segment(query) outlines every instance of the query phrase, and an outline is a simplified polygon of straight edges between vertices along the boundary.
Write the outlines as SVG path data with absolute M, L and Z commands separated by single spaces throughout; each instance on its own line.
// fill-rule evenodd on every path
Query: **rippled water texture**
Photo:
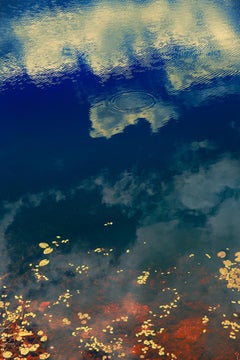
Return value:
M 0 0 L 0 247 L 0 359 L 23 360 L 51 359 L 56 360 L 151 360 L 236 360 L 240 353 L 240 245 L 239 241 L 240 225 L 240 48 L 239 25 L 240 9 L 238 0 L 112 0 L 73 1 L 65 0 Z
M 146 94 L 144 99 L 142 93 L 152 94 L 151 103 L 158 99 L 160 106 L 142 115 L 151 123 L 154 132 L 172 118 L 177 119 L 179 111 L 174 103 L 180 96 L 182 103 L 197 106 L 213 96 L 221 96 L 239 92 L 239 83 L 236 79 L 240 70 L 239 60 L 240 44 L 237 19 L 238 9 L 234 1 L 211 2 L 207 1 L 162 1 L 124 2 L 110 2 L 60 3 L 44 2 L 39 6 L 30 2 L 18 4 L 5 4 L 2 8 L 1 16 L 4 20 L 1 33 L 0 84 L 2 91 L 15 84 L 23 86 L 29 82 L 41 87 L 70 79 L 73 83 L 80 99 L 88 99 L 91 105 L 92 137 L 104 136 L 108 138 L 124 129 L 127 125 L 135 123 L 140 111 L 149 108 Z M 110 122 L 110 128 L 99 119 L 99 111 L 108 115 L 108 104 L 113 104 L 113 108 L 133 115 L 122 118 L 119 114 L 117 122 L 124 122 L 118 128 Z M 98 87 L 89 84 L 86 73 L 95 75 L 94 80 Z M 118 97 L 113 94 L 126 91 L 126 95 Z M 144 81 L 141 77 L 142 71 L 147 72 L 147 77 Z M 137 100 L 137 106 L 123 104 Z M 228 77 L 232 82 L 227 85 L 222 81 Z M 141 94 L 142 100 L 133 98 L 137 93 Z M 165 95 L 163 100 L 161 95 L 164 90 Z M 107 103 L 102 104 L 102 97 Z M 100 109 L 95 106 L 100 102 Z M 154 120 L 161 117 L 163 121 Z M 192 87 L 192 93 L 187 91 Z
M 86 3 L 61 3 L 43 2 L 41 6 L 30 2 L 3 6 L 1 15 L 5 17 L 2 28 L 1 47 L 0 79 L 2 87 L 8 81 L 15 81 L 25 73 L 33 82 L 40 85 L 65 77 L 74 77 L 75 72 L 79 71 L 79 62 L 83 61 L 96 76 L 105 82 L 110 76 L 130 78 L 134 76 L 134 66 L 137 62 L 146 69 L 158 69 L 164 73 L 161 80 L 170 91 L 180 91 L 196 83 L 209 83 L 212 79 L 239 74 L 239 38 L 236 18 L 238 10 L 234 7 L 235 1 L 210 2 L 205 0 L 200 2 L 191 1 L 162 1 L 126 2 L 122 3 L 105 1 Z

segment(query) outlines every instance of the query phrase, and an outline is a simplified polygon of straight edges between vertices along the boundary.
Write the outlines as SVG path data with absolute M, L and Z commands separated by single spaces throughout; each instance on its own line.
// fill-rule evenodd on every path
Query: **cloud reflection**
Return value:
M 35 14 L 24 14 L 16 20 L 12 20 L 9 25 L 13 28 L 14 37 L 8 41 L 19 41 L 22 46 L 23 52 L 20 60 L 18 52 L 12 53 L 10 57 L 2 59 L 1 68 L 1 81 L 5 80 L 4 76 L 10 76 L 25 69 L 28 75 L 36 82 L 49 81 L 52 76 L 60 76 L 64 73 L 70 74 L 78 69 L 78 61 L 79 57 L 83 58 L 93 72 L 102 79 L 108 78 L 111 74 L 122 75 L 131 73 L 131 67 L 136 60 L 151 68 L 160 58 L 164 60 L 166 72 L 171 85 L 176 91 L 185 88 L 196 82 L 205 82 L 212 78 L 239 73 L 239 37 L 231 22 L 229 15 L 218 3 L 187 1 L 181 0 L 173 2 L 158 0 L 145 3 L 140 5 L 133 2 L 115 3 L 104 2 L 88 5 L 77 5 L 65 8 L 57 8 L 53 11 L 43 10 Z
M 144 106 L 145 104 L 143 97 L 144 92 L 134 92 L 128 91 L 120 95 L 128 97 L 131 101 L 131 94 L 134 94 L 134 101 L 132 101 L 132 107 L 126 108 L 119 99 L 118 107 L 114 106 L 110 101 L 110 103 L 106 100 L 100 101 L 92 105 L 90 111 L 90 117 L 92 124 L 92 129 L 90 132 L 90 136 L 94 138 L 101 137 L 109 138 L 118 133 L 122 133 L 127 126 L 136 124 L 139 118 L 145 118 L 150 124 L 152 132 L 156 132 L 172 118 L 175 119 L 179 116 L 172 105 L 159 99 L 153 102 L 149 101 L 149 106 Z M 135 108 L 137 102 L 139 108 Z M 145 93 L 145 96 L 151 96 Z
M 239 58 L 240 54 L 240 43 L 237 28 L 231 15 L 230 7 L 223 3 L 203 1 L 199 2 L 180 0 L 172 2 L 163 0 L 140 3 L 131 2 L 104 2 L 81 5 L 77 4 L 71 6 L 43 9 L 34 14 L 26 12 L 17 18 L 8 21 L 5 26 L 13 29 L 5 34 L 5 38 L 12 50 L 2 54 L 0 61 L 0 88 L 9 81 L 15 81 L 26 73 L 33 83 L 38 86 L 43 86 L 68 79 L 72 79 L 77 93 L 82 89 L 91 106 L 90 117 L 92 123 L 91 138 L 104 137 L 109 138 L 116 134 L 123 132 L 127 125 L 136 124 L 139 118 L 145 118 L 149 123 L 154 133 L 171 119 L 177 119 L 179 111 L 170 101 L 163 100 L 159 93 L 164 90 L 166 97 L 175 101 L 177 96 L 181 96 L 181 103 L 189 105 L 198 106 L 213 96 L 223 96 L 230 93 L 239 93 L 239 86 L 236 81 L 227 85 L 221 82 L 224 78 L 238 76 L 240 72 Z M 115 108 L 109 99 L 122 91 L 129 94 L 131 102 L 137 101 L 140 105 L 127 109 Z M 131 99 L 132 92 L 149 94 L 154 100 L 153 106 L 145 106 L 145 100 Z M 151 89 L 141 83 L 140 76 L 141 71 L 147 76 L 154 71 L 154 78 Z M 89 82 L 84 82 L 83 71 L 90 72 L 98 83 L 94 90 L 90 88 Z M 138 78 L 139 84 L 122 89 L 121 81 L 135 81 Z M 114 79 L 114 89 L 108 84 Z M 193 86 L 196 84 L 204 85 L 201 89 Z M 100 88 L 105 90 L 102 94 L 96 91 Z M 81 78 L 81 87 L 75 78 Z M 187 91 L 192 85 L 191 93 Z

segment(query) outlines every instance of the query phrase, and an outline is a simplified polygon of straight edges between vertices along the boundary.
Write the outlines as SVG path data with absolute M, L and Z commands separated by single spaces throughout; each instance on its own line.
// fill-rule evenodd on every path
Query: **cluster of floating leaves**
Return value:
M 215 359 L 223 360 L 238 353 L 240 336 L 240 299 L 239 295 L 240 287 L 240 252 L 235 253 L 235 260 L 227 258 L 228 249 L 215 254 L 204 254 L 204 261 L 193 254 L 185 255 L 184 265 L 163 270 L 155 264 L 145 269 L 129 269 L 120 268 L 115 264 L 108 273 L 99 275 L 97 269 L 92 267 L 93 262 L 84 263 L 69 261 L 77 258 L 62 254 L 61 246 L 70 244 L 68 240 L 58 236 L 50 243 L 38 243 L 43 254 L 36 264 L 31 263 L 28 272 L 24 274 L 25 290 L 18 286 L 14 292 L 14 283 L 7 284 L 8 277 L 3 277 L 5 282 L 2 288 L 0 307 L 1 320 L 0 359 L 25 360 L 50 359 L 54 360 L 97 359 L 101 360 L 116 359 L 146 360 L 153 359 Z M 84 255 L 103 260 L 113 253 L 113 249 L 96 248 Z M 207 346 L 209 333 L 213 348 L 215 343 L 214 353 L 210 354 Z M 224 302 L 224 298 L 216 295 L 227 291 L 228 303 Z M 58 278 L 53 280 L 53 271 L 60 273 Z M 131 254 L 129 248 L 125 254 Z M 127 283 L 127 290 L 123 290 Z M 207 288 L 207 295 L 203 295 Z M 210 302 L 211 292 L 213 296 Z
M 222 251 L 218 253 L 218 256 L 223 259 L 223 265 L 224 266 L 219 269 L 220 275 L 220 279 L 222 280 L 226 280 L 227 282 L 227 287 L 233 289 L 240 291 L 240 252 L 236 252 L 234 261 L 227 259 L 225 261 L 226 253 Z
M 32 319 L 35 319 L 36 314 L 29 310 L 30 306 L 30 301 L 24 301 L 21 296 L 15 296 L 17 306 L 11 310 L 11 303 L 6 299 L 8 295 L 2 295 L 2 299 L 0 302 L 1 317 L 0 344 L 0 349 L 1 359 L 11 359 L 18 360 L 23 359 L 27 360 L 34 359 L 48 359 L 51 355 L 45 351 L 43 344 L 47 341 L 47 337 L 43 330 L 33 331 L 35 330 L 30 330 Z
M 48 338 L 44 330 L 34 328 L 33 323 L 37 315 L 37 312 L 32 311 L 33 308 L 31 299 L 24 299 L 22 294 L 14 294 L 14 289 L 12 289 L 14 282 L 11 282 L 11 285 L 2 285 L 0 305 L 0 359 L 27 360 L 42 360 L 50 358 L 50 353 L 46 349 L 45 343 L 47 342 Z M 36 281 L 47 280 L 49 279 L 44 275 L 40 275 L 39 268 L 49 264 L 49 259 L 42 259 L 34 268 L 32 264 L 30 264 L 31 270 L 34 274 Z M 54 250 L 45 243 L 40 243 L 39 246 L 43 249 L 43 254 L 46 255 L 50 254 Z M 54 240 L 52 245 L 59 246 L 59 242 Z

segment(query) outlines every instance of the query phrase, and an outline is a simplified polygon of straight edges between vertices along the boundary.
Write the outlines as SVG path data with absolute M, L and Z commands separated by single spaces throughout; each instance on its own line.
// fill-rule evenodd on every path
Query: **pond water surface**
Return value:
M 235 360 L 240 352 L 239 338 L 240 320 L 240 244 L 239 240 L 240 226 L 240 72 L 239 3 L 234 0 L 209 1 L 205 0 L 100 1 L 26 0 L 19 2 L 11 0 L 0 4 L 0 97 L 1 121 L 0 144 L 1 173 L 0 180 L 0 273 L 2 290 L 0 359 L 126 359 Z M 32 331 L 33 335 L 16 340 L 10 333 L 9 321 L 20 327 L 16 331 Z M 47 341 L 40 340 L 39 330 L 46 334 Z M 39 347 L 31 348 L 37 342 Z

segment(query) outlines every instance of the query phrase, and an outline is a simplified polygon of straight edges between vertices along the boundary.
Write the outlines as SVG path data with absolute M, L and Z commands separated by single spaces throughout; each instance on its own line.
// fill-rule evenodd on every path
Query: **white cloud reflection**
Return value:
M 90 132 L 90 136 L 94 138 L 98 137 L 102 137 L 109 138 L 118 133 L 122 133 L 127 126 L 136 124 L 140 118 L 146 119 L 149 123 L 152 131 L 156 132 L 163 126 L 171 119 L 178 119 L 178 114 L 173 105 L 158 99 L 155 104 L 149 108 L 145 109 L 141 109 L 135 110 L 134 108 L 127 111 L 119 111 L 114 108 L 108 101 L 102 101 L 95 103 L 91 106 L 90 113 L 90 117 L 92 124 L 92 129 Z M 134 101 L 133 104 L 134 107 Z
M 35 208 L 41 205 L 42 202 L 48 198 L 55 202 L 65 200 L 66 196 L 59 190 L 51 189 L 45 193 L 44 192 L 34 193 L 36 194 L 30 193 L 26 194 L 15 201 L 11 202 L 4 201 L 0 203 L 0 206 L 3 210 L 3 215 L 0 219 L 0 251 L 1 255 L 0 272 L 0 285 L 1 283 L 3 274 L 7 273 L 8 266 L 10 263 L 10 259 L 6 235 L 9 228 L 14 222 L 18 214 L 25 209 L 31 208 Z
M 240 163 L 226 154 L 223 158 L 209 164 L 205 163 L 196 171 L 185 170 L 167 181 L 162 179 L 160 173 L 150 173 L 144 177 L 131 173 L 123 173 L 115 182 L 111 182 L 104 176 L 96 178 L 95 183 L 101 192 L 102 202 L 109 207 L 122 206 L 123 211 L 130 216 L 137 212 L 140 214 L 136 235 L 137 241 L 134 247 L 144 247 L 144 240 L 151 244 L 153 253 L 159 247 L 165 251 L 171 251 L 179 238 L 184 240 L 194 238 L 196 242 L 202 243 L 208 241 L 213 246 L 229 241 L 234 245 L 238 243 L 240 225 L 239 224 L 239 215 L 240 203 L 239 199 L 240 189 Z M 190 215 L 187 221 L 184 213 Z
M 137 58 L 147 68 L 155 64 L 151 56 L 155 53 L 165 61 L 165 69 L 172 88 L 178 90 L 185 88 L 196 82 L 205 82 L 212 78 L 240 73 L 239 56 L 240 42 L 238 34 L 232 25 L 230 17 L 219 3 L 206 1 L 201 2 L 180 0 L 173 2 L 158 0 L 140 4 L 132 2 L 114 3 L 103 1 L 90 5 L 77 5 L 66 8 L 56 8 L 52 11 L 44 10 L 35 14 L 24 14 L 16 20 L 9 21 L 15 36 L 22 46 L 22 53 L 12 53 L 10 57 L 3 58 L 0 65 L 1 81 L 25 70 L 30 77 L 37 83 L 50 80 L 52 76 L 61 76 L 64 72 L 69 74 L 78 69 L 78 57 L 81 56 L 95 74 L 103 79 L 108 78 L 110 74 L 119 75 L 131 71 L 131 67 Z
M 240 167 L 238 161 L 226 157 L 207 167 L 201 167 L 198 172 L 194 173 L 189 172 L 185 172 L 179 176 L 175 176 L 175 187 L 178 192 L 181 203 L 187 208 L 193 210 L 207 211 L 220 203 L 222 195 L 226 189 L 240 190 Z
M 137 171 L 125 171 L 115 178 L 105 173 L 95 177 L 88 178 L 65 193 L 56 189 L 51 189 L 45 193 L 27 194 L 14 203 L 7 203 L 5 207 L 6 212 L 0 223 L 0 248 L 7 260 L 6 233 L 10 225 L 12 225 L 18 213 L 26 209 L 39 207 L 46 200 L 54 202 L 67 201 L 77 195 L 78 191 L 86 191 L 86 196 L 97 189 L 99 193 L 103 208 L 108 207 L 113 209 L 119 208 L 122 213 L 135 223 L 136 229 L 135 237 L 130 239 L 129 247 L 131 251 L 131 256 L 121 255 L 121 261 L 124 266 L 132 266 L 137 268 L 140 264 L 156 257 L 162 261 L 167 257 L 173 255 L 178 246 L 187 251 L 196 246 L 204 248 L 208 242 L 210 248 L 226 246 L 228 242 L 233 246 L 237 245 L 239 240 L 240 178 L 240 162 L 225 154 L 222 158 L 210 163 L 201 164 L 198 171 L 182 170 L 182 172 L 167 179 L 160 172 L 151 170 L 143 174 Z M 189 144 L 193 152 L 198 148 L 210 148 L 210 144 L 203 142 Z M 94 212 L 89 215 L 93 224 L 97 214 Z M 7 269 L 5 265 L 3 270 L 0 266 L 0 276 Z M 113 247 L 117 246 L 113 237 Z M 91 243 L 92 239 L 87 238 L 87 242 Z M 113 224 L 118 222 L 117 217 Z M 97 203 L 96 208 L 100 209 Z
M 4 207 L 5 212 L 0 221 L 0 251 L 1 255 L 0 272 L 0 286 L 2 282 L 2 277 L 7 271 L 8 266 L 10 262 L 10 258 L 8 253 L 7 246 L 6 232 L 9 226 L 12 224 L 19 209 L 22 205 L 22 199 L 12 203 L 7 203 L 3 204 L 3 209 Z
M 160 89 L 165 89 L 171 97 L 183 93 L 182 103 L 190 105 L 199 105 L 213 95 L 222 96 L 231 93 L 240 93 L 237 83 L 228 85 L 220 83 L 223 78 L 240 74 L 240 39 L 229 10 L 226 5 L 207 1 L 180 0 L 172 2 L 164 0 L 156 0 L 140 4 L 132 1 L 111 3 L 106 1 L 82 5 L 72 5 L 65 8 L 56 7 L 51 10 L 47 9 L 30 14 L 26 11 L 14 19 L 5 22 L 5 26 L 13 29 L 5 34 L 4 41 L 12 45 L 12 50 L 0 57 L 0 88 L 9 81 L 17 81 L 25 72 L 36 86 L 42 86 L 68 78 L 75 82 L 76 93 L 80 91 L 74 77 L 82 71 L 79 63 L 83 62 L 98 79 L 103 86 L 100 91 L 104 89 L 104 83 L 111 78 L 115 78 L 115 92 L 122 91 L 119 79 L 131 80 L 138 76 L 134 73 L 137 63 L 146 71 L 154 72 L 151 90 L 138 80 L 137 86 L 129 87 L 126 91 L 150 92 L 157 99 L 153 107 L 118 112 L 110 107 L 108 99 L 111 94 L 91 93 L 87 83 L 81 85 L 91 105 L 90 118 L 92 125 L 90 136 L 94 138 L 103 136 L 109 138 L 118 133 L 123 132 L 127 125 L 136 124 L 139 118 L 145 118 L 150 124 L 152 131 L 155 132 L 170 120 L 178 118 L 178 112 L 172 104 L 161 99 L 159 95 Z M 193 88 L 193 92 L 182 91 L 195 84 L 203 84 L 208 85 L 202 89 Z

